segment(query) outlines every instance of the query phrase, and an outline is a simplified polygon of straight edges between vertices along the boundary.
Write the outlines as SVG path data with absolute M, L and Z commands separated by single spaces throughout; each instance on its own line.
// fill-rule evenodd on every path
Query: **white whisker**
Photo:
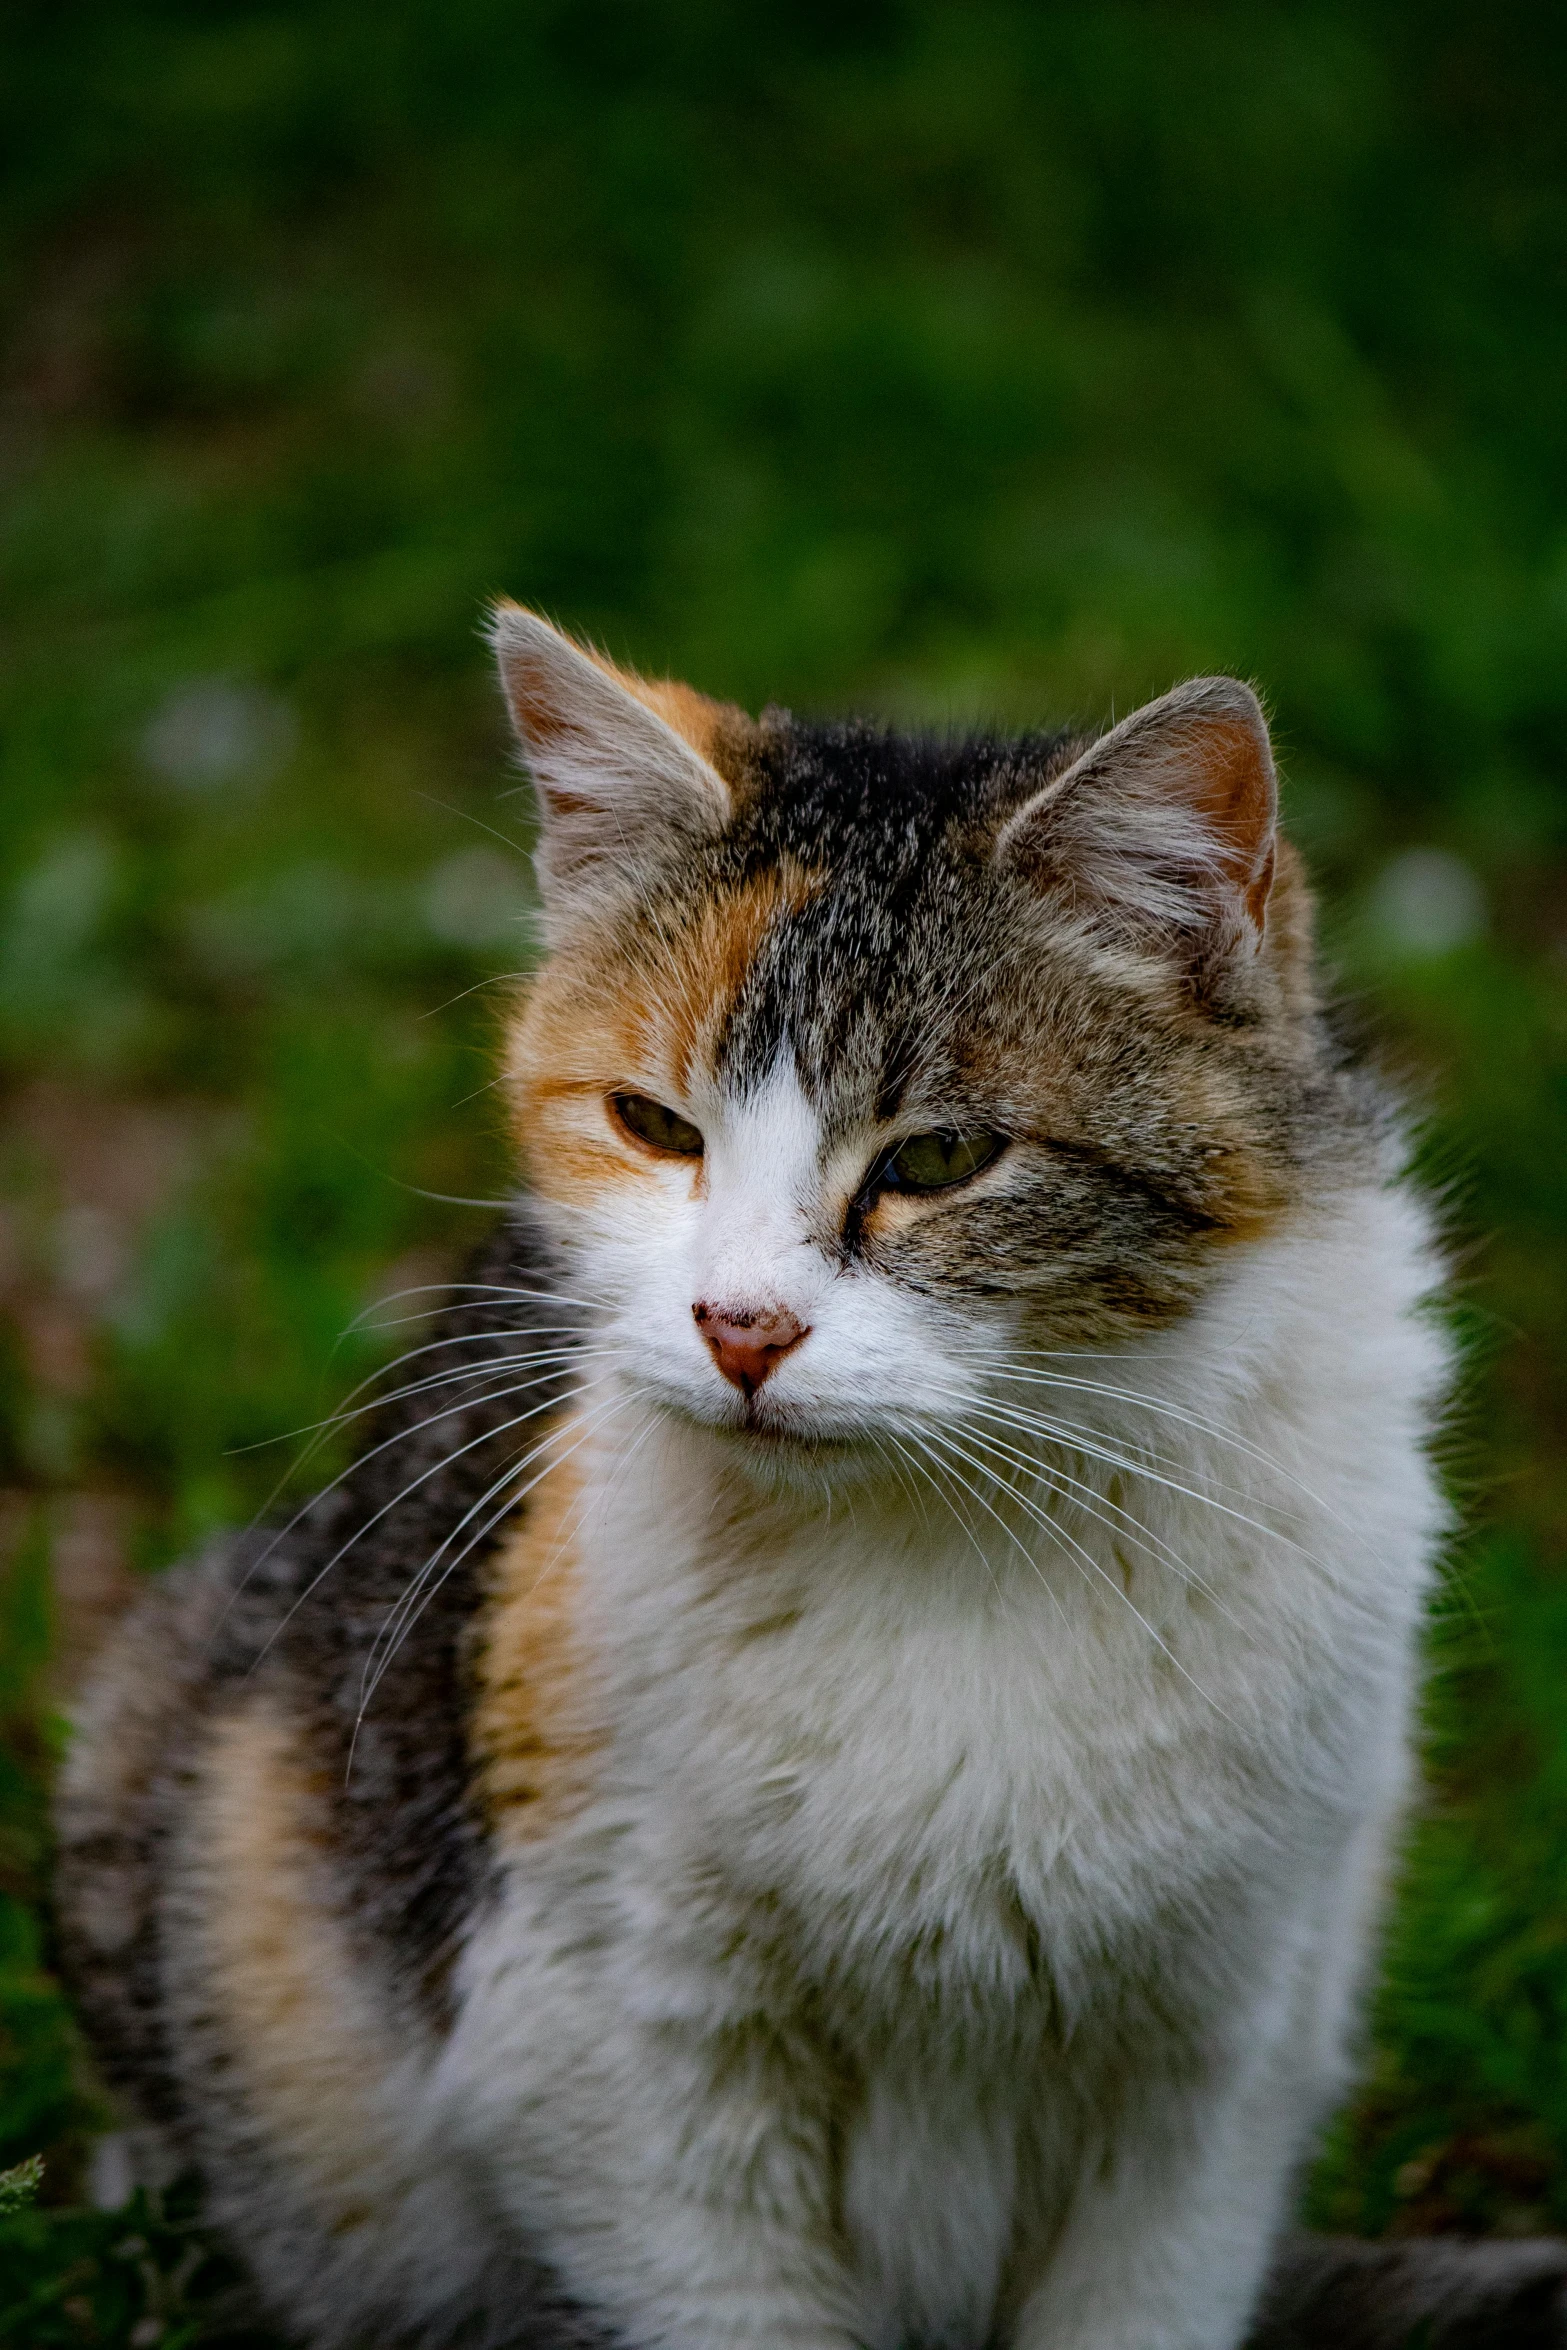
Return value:
M 1039 1569 L 1036 1561 L 1015 1528 L 1009 1527 L 990 1501 L 947 1463 L 942 1461 L 930 1442 L 916 1434 L 913 1441 L 938 1470 L 950 1476 L 995 1520 L 1009 1540 L 1022 1554 L 1038 1577 L 1070 1634 L 1071 1626 L 1061 1601 Z M 975 1546 L 986 1566 L 999 1599 L 1001 1592 L 989 1560 L 976 1541 Z M 972 1463 L 982 1476 L 987 1474 L 981 1465 Z M 960 1514 L 955 1511 L 960 1523 L 965 1523 Z
M 575 1442 L 549 1460 L 531 1480 L 507 1498 L 501 1507 L 457 1553 L 431 1584 L 430 1579 L 448 1548 L 494 1496 L 551 1448 L 548 1436 L 499 1476 L 448 1533 L 419 1570 L 384 1622 L 369 1652 L 361 1681 L 361 1699 L 355 1723 L 355 1738 L 378 1685 L 414 1623 L 450 1575 L 472 1550 L 559 1462 L 570 1458 L 594 1426 L 613 1416 L 629 1398 L 613 1398 L 590 1414 Z M 351 1769 L 353 1747 L 351 1740 L 348 1765 Z M 383 1642 L 387 1642 L 386 1652 L 378 1658 Z
M 1152 1558 L 1174 1571 L 1183 1583 L 1199 1591 L 1232 1623 L 1236 1621 L 1211 1584 L 1184 1561 L 1171 1545 L 1104 1492 L 1051 1463 L 1047 1465 L 992 1436 L 986 1435 L 970 1422 L 965 1424 L 970 1439 L 1030 1477 L 1044 1484 L 1109 1532 L 1114 1540 L 1128 1539 Z M 1112 1472 L 1118 1476 L 1135 1473 L 1118 1467 Z
M 1107 1383 L 1072 1378 L 1061 1373 L 1035 1370 L 1002 1355 L 997 1349 L 991 1359 L 1001 1364 L 1001 1377 L 1066 1392 L 1095 1395 L 1148 1410 L 1244 1455 L 1294 1485 L 1316 1507 L 1332 1513 L 1330 1506 L 1284 1464 L 1235 1432 L 1164 1399 Z M 984 1350 L 975 1350 L 975 1361 L 984 1361 Z
M 1322 1563 L 1295 1538 L 1206 1492 L 1110 1451 L 1104 1441 L 1071 1424 L 1053 1420 L 1041 1414 L 1019 1412 L 995 1403 L 984 1407 L 989 1414 L 1027 1432 L 1044 1434 L 1089 1457 L 1098 1459 L 1122 1473 L 1139 1476 L 1206 1507 L 1298 1552 L 1300 1556 L 1315 1564 Z M 970 1404 L 971 1412 L 980 1408 Z
M 1116 1599 L 1125 1606 L 1183 1679 L 1225 1720 L 1231 1719 L 1183 1664 L 1158 1631 L 1086 1546 L 1080 1543 L 1054 1519 L 1034 1510 L 1042 1527 L 1068 1547 L 1078 1561 L 1101 1579 Z M 936 1440 L 942 1450 L 953 1449 L 981 1474 L 987 1474 L 982 1463 L 976 1462 L 948 1435 Z M 1050 1585 L 1020 1537 L 1019 1544 L 1048 1590 Z
M 553 1396 L 495 1427 L 486 1427 L 466 1443 L 439 1458 L 363 1522 L 301 1590 L 249 1668 L 253 1673 L 298 1611 L 352 1547 L 393 1510 L 436 1475 L 473 1450 L 546 1411 L 556 1408 L 563 1398 Z M 304 1507 L 276 1537 L 249 1572 L 254 1573 L 308 1512 L 375 1454 L 442 1419 L 528 1391 L 543 1380 L 513 1384 L 485 1397 L 465 1399 L 373 1447 Z M 230 1597 L 230 1608 L 244 1586 L 243 1582 Z

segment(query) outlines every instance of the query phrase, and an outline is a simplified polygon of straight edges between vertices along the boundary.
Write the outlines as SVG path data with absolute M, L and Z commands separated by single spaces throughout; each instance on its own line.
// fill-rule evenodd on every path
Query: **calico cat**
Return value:
M 1277 830 L 1274 760 L 1255 695 L 1223 677 L 1188 683 L 1098 736 L 951 739 L 742 712 L 623 672 L 507 603 L 493 641 L 537 805 L 546 959 L 509 1022 L 503 1071 L 529 1185 L 433 1336 L 406 1356 L 355 1467 L 286 1530 L 230 1542 L 149 1594 L 89 1693 L 60 1799 L 62 1937 L 110 2075 L 189 2160 L 279 2320 L 319 2346 L 623 2343 L 630 2350 L 1231 2350 L 1247 2335 L 1301 2156 L 1337 2093 L 1408 1775 L 1415 1635 L 1445 1520 L 1425 1450 L 1449 1375 L 1428 1213 L 1402 1177 L 1398 1128 L 1322 1022 L 1302 867 Z

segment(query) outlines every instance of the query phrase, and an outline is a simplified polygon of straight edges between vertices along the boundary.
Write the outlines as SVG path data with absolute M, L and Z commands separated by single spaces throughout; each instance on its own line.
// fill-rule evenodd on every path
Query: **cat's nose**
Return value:
M 808 1327 L 784 1307 L 753 1307 L 697 1301 L 691 1311 L 722 1375 L 749 1397 L 769 1377 L 779 1361 L 808 1335 Z

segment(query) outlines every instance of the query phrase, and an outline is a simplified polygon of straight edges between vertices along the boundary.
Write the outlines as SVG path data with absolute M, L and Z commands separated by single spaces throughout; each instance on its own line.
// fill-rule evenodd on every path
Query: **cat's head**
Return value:
M 493 623 L 502 681 L 539 801 L 538 869 L 549 953 L 510 1034 L 507 1073 L 526 1165 L 622 1374 L 645 1395 L 716 1428 L 822 1444 L 939 1422 L 1028 1349 L 1113 1349 L 1188 1312 L 1233 1254 L 1296 1199 L 1325 1074 L 1310 981 L 1309 901 L 1295 861 L 1277 835 L 1274 769 L 1263 715 L 1249 687 L 1221 677 L 1186 684 L 1099 736 L 943 737 L 745 714 L 680 686 L 630 676 L 507 603 Z

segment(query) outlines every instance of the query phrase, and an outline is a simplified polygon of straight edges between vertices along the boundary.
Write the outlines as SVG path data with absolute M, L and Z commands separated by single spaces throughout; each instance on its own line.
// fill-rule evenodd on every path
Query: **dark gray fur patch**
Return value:
M 333 1801 L 348 1907 L 357 1929 L 433 2016 L 443 2014 L 444 1968 L 487 1880 L 487 1842 L 468 1790 L 466 1639 L 485 1565 L 508 1509 L 509 1473 L 535 1440 L 570 1379 L 566 1364 L 531 1367 L 531 1358 L 563 1343 L 537 1329 L 571 1321 L 570 1310 L 527 1293 L 558 1291 L 557 1271 L 525 1210 L 518 1210 L 477 1258 L 438 1322 L 438 1346 L 409 1366 L 407 1377 L 439 1381 L 372 1418 L 357 1465 L 283 1533 L 240 1536 L 153 1588 L 118 1635 L 101 1669 L 124 1690 L 108 1732 L 115 1750 L 60 1809 L 56 1913 L 59 1950 L 109 2074 L 147 2111 L 167 2117 L 175 2104 L 160 2014 L 157 1920 L 161 1851 L 180 1810 L 205 1719 L 229 1691 L 254 1681 L 275 1689 Z M 364 1704 L 365 1670 L 375 1644 L 421 1571 L 472 1509 L 469 1527 L 449 1546 L 370 1703 Z
M 409 1366 L 412 1378 L 458 1374 L 454 1383 L 410 1397 L 374 1423 L 360 1462 L 336 1493 L 321 1500 L 251 1581 L 229 1625 L 222 1670 L 245 1673 L 278 1623 L 284 1623 L 266 1667 L 283 1677 L 333 1797 L 356 1923 L 438 2015 L 442 2011 L 445 1967 L 485 1885 L 489 1861 L 485 1833 L 470 1797 L 466 1729 L 470 1692 L 465 1646 L 490 1553 L 514 1507 L 518 1466 L 534 1448 L 572 1378 L 568 1364 L 538 1365 L 532 1357 L 559 1353 L 566 1341 L 536 1332 L 574 1319 L 558 1301 L 559 1271 L 526 1211 L 518 1211 L 476 1261 L 442 1319 L 443 1348 Z M 372 1697 L 366 1700 L 365 1672 L 375 1646 L 431 1561 L 437 1562 Z
M 163 1976 L 160 1921 L 169 1833 L 179 1814 L 192 1754 L 209 1712 L 218 1629 L 243 1545 L 232 1542 L 161 1578 L 122 1625 L 98 1668 L 88 1765 L 56 1807 L 57 1855 L 51 1924 L 55 1960 L 71 1989 L 106 2078 L 150 2121 L 177 2126 L 180 2117 Z
M 866 725 L 815 728 L 790 725 L 765 734 L 756 783 L 712 862 L 720 869 L 694 878 L 696 887 L 746 880 L 788 859 L 827 876 L 827 887 L 768 938 L 734 1009 L 720 1054 L 720 1068 L 740 1089 L 763 1082 L 788 1034 L 804 1080 L 828 1118 L 862 1116 L 868 1102 L 891 1114 L 916 1068 L 933 1079 L 932 1041 L 948 1029 L 954 983 L 971 979 L 975 945 L 994 947 L 983 858 L 963 854 L 964 840 L 984 841 L 1009 811 L 1067 762 L 1074 744 L 1068 736 L 951 740 L 886 732 Z
M 1561 2350 L 1567 2343 L 1567 2242 L 1548 2240 L 1474 2244 L 1442 2239 L 1383 2243 L 1301 2238 L 1283 2247 L 1245 2350 Z

